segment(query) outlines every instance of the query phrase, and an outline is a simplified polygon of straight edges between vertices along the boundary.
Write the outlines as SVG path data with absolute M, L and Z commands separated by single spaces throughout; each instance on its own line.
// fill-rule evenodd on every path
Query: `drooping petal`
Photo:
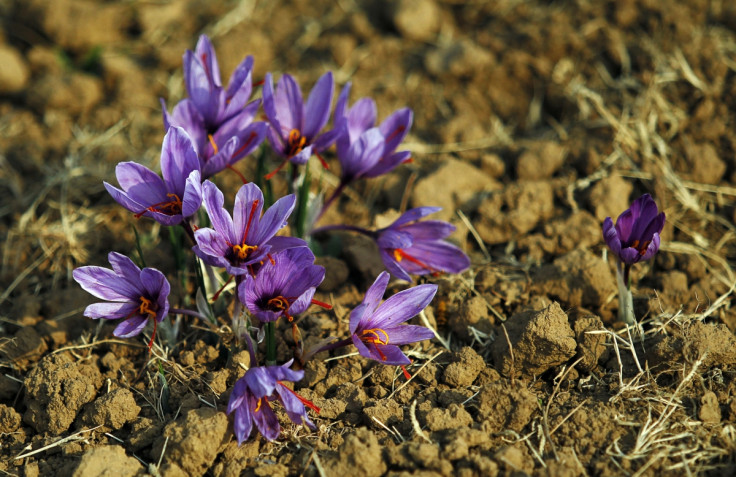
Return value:
M 261 366 L 257 366 L 249 369 L 243 378 L 247 384 L 248 388 L 253 394 L 257 398 L 269 396 L 273 394 L 277 385 L 277 381 L 270 371 L 271 366 L 265 367 Z
M 362 173 L 362 177 L 367 178 L 373 178 L 387 173 L 391 171 L 401 164 L 410 159 L 411 155 L 410 151 L 400 151 L 386 156 L 384 150 L 384 156 L 371 168 Z
M 202 171 L 204 177 L 210 177 L 225 169 L 230 162 L 233 155 L 239 146 L 239 137 L 233 136 L 223 145 L 219 148 L 218 152 L 208 158 L 203 164 Z M 207 145 L 207 152 L 214 151 L 211 145 Z
M 290 420 L 296 424 L 299 425 L 305 424 L 312 429 L 317 428 L 309 418 L 304 405 L 294 393 L 283 385 L 279 384 L 277 392 L 285 410 Z
M 302 135 L 309 140 L 314 139 L 319 132 L 327 123 L 329 119 L 334 91 L 334 81 L 332 72 L 327 72 L 321 76 L 311 91 L 304 109 L 304 114 Z
M 298 315 L 306 311 L 310 307 L 312 298 L 313 298 L 316 290 L 317 289 L 313 287 L 309 288 L 296 299 L 291 305 L 287 311 L 288 311 L 290 315 Z
M 306 241 L 297 237 L 281 236 L 273 236 L 267 243 L 270 247 L 270 251 L 269 251 L 272 255 L 289 249 L 307 247 Z
M 120 338 L 129 338 L 137 335 L 141 333 L 145 327 L 149 318 L 138 315 L 135 315 L 130 318 L 125 320 L 118 325 L 113 332 L 113 335 Z
M 253 412 L 253 419 L 259 431 L 267 440 L 272 441 L 278 438 L 280 431 L 280 427 L 277 416 L 271 408 L 266 398 L 260 398 L 262 399 L 260 407 L 258 410 Z
M 241 405 L 235 409 L 233 424 L 233 429 L 239 444 L 241 444 L 247 440 L 252 432 L 253 424 L 253 419 L 251 407 L 251 400 L 248 396 Z

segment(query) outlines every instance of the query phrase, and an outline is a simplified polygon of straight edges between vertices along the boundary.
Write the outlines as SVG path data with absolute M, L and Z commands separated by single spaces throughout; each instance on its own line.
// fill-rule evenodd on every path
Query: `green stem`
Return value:
M 267 322 L 265 325 L 266 357 L 266 365 L 276 365 L 276 350 L 275 327 L 275 322 Z

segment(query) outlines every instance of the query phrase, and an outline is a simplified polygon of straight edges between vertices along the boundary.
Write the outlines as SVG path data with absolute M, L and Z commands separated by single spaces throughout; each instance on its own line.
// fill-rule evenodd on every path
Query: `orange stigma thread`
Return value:
M 387 360 L 387 357 L 379 347 L 378 345 L 389 345 L 389 336 L 383 329 L 377 328 L 375 329 L 370 329 L 362 331 L 360 335 L 360 340 L 367 344 L 372 344 L 383 361 Z M 380 335 L 383 335 L 384 339 L 382 339 Z
M 399 126 L 393 131 L 391 133 L 387 138 L 386 136 L 385 142 L 389 142 L 394 138 L 405 131 L 406 128 L 403 126 Z
M 291 389 L 283 384 L 280 380 L 276 382 L 281 385 L 284 389 L 294 395 L 300 401 L 306 406 L 313 410 L 318 414 L 320 413 L 320 408 L 310 401 L 305 398 L 301 396 Z
M 260 201 L 254 199 L 243 236 L 243 243 L 238 245 L 232 245 L 232 249 L 234 253 L 238 259 L 243 260 L 247 259 L 249 255 L 259 248 L 257 245 L 249 245 L 245 243 L 254 217 L 257 210 L 258 205 Z
M 648 247 L 651 242 L 652 241 L 646 241 L 640 245 L 640 240 L 636 240 L 632 243 L 631 247 L 636 249 L 639 253 L 640 257 L 641 256 L 645 255 Z
M 393 249 L 393 255 L 396 261 L 400 262 L 404 259 L 421 267 L 429 271 L 432 276 L 439 276 L 440 271 L 430 266 L 407 253 L 401 249 Z
M 219 153 L 219 149 L 215 141 L 214 140 L 213 135 L 209 134 L 207 135 L 209 142 L 213 149 L 215 154 Z
M 172 193 L 168 193 L 167 196 L 170 200 L 157 203 L 150 206 L 140 212 L 135 214 L 134 216 L 137 220 L 147 212 L 157 212 L 169 215 L 174 215 L 181 214 L 182 210 L 182 202 L 178 195 Z
M 267 308 L 273 311 L 282 311 L 284 315 L 288 320 L 289 322 L 293 322 L 293 317 L 286 311 L 289 309 L 290 305 L 289 299 L 288 299 L 280 295 L 279 296 L 269 299 L 267 303 Z

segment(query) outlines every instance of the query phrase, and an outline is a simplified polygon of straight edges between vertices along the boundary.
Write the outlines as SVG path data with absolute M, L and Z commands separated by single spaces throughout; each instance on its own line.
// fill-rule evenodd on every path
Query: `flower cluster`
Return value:
M 274 89 L 272 74 L 265 75 L 260 99 L 250 99 L 254 91 L 252 56 L 244 59 L 223 88 L 214 48 L 206 35 L 200 38 L 195 49 L 183 55 L 186 95 L 169 113 L 162 99 L 164 131 L 159 174 L 137 162 L 122 162 L 116 168 L 117 186 L 103 183 L 111 196 L 137 219 L 147 217 L 165 226 L 181 226 L 202 273 L 181 276 L 198 276 L 197 289 L 216 301 L 225 287 L 211 295 L 213 289 L 234 280 L 233 307 L 232 322 L 237 341 L 248 345 L 252 365 L 234 385 L 226 412 L 234 416 L 234 431 L 239 443 L 249 438 L 254 426 L 269 441 L 278 438 L 281 429 L 272 404 L 279 402 L 292 422 L 315 428 L 305 409 L 320 410 L 284 383 L 300 381 L 304 373 L 292 368 L 293 360 L 277 366 L 276 325 L 291 327 L 298 366 L 318 352 L 354 345 L 362 356 L 387 365 L 405 366 L 411 363 L 398 346 L 433 338 L 431 329 L 403 323 L 422 311 L 435 296 L 437 285 L 424 284 L 401 291 L 381 303 L 391 276 L 384 271 L 366 293 L 364 300 L 350 313 L 349 338 L 330 338 L 311 350 L 304 350 L 298 322 L 312 305 L 332 308 L 314 296 L 326 273 L 303 237 L 285 235 L 291 229 L 316 232 L 340 228 L 366 233 L 376 241 L 387 270 L 397 278 L 411 282 L 413 275 L 463 272 L 471 263 L 460 249 L 444 240 L 455 228 L 447 222 L 420 219 L 440 209 L 426 206 L 408 211 L 388 227 L 373 231 L 346 225 L 313 227 L 328 207 L 352 182 L 385 174 L 410 159 L 408 151 L 397 151 L 413 123 L 410 108 L 397 110 L 377 125 L 376 104 L 365 97 L 348 109 L 349 84 L 343 88 L 332 115 L 335 82 L 331 72 L 320 77 L 304 102 L 299 84 L 290 74 L 283 74 Z M 88 265 L 74 270 L 73 277 L 85 290 L 104 301 L 87 306 L 85 316 L 120 321 L 112 334 L 121 337 L 136 337 L 152 322 L 149 352 L 155 341 L 156 331 L 168 315 L 188 315 L 204 319 L 217 319 L 209 304 L 197 295 L 197 311 L 170 307 L 170 284 L 160 270 L 139 267 L 129 258 L 114 252 L 109 254 L 110 269 Z M 310 203 L 308 174 L 298 171 L 314 155 L 327 167 L 322 155 L 333 146 L 341 168 L 340 183 L 326 203 Z M 280 163 L 269 173 L 249 182 L 233 166 L 260 147 L 256 169 L 264 173 L 268 149 Z M 292 164 L 292 193 L 274 201 L 269 191 L 258 186 L 273 177 L 287 164 Z M 237 172 L 244 182 L 235 195 L 232 207 L 226 207 L 226 196 L 210 178 L 227 168 Z M 259 365 L 258 348 L 263 343 L 266 364 Z M 262 105 L 265 121 L 255 120 Z

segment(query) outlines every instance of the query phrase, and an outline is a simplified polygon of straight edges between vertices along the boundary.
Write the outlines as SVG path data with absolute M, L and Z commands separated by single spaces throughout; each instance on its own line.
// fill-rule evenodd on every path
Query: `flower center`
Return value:
M 379 328 L 363 330 L 360 335 L 360 340 L 366 343 L 379 344 L 385 345 L 389 344 L 389 336 L 384 330 Z
M 302 151 L 302 150 L 306 144 L 306 137 L 302 136 L 299 130 L 293 128 L 289 133 L 287 147 L 287 155 L 290 157 L 295 155 Z
M 288 299 L 280 295 L 279 296 L 269 299 L 266 306 L 269 310 L 274 311 L 283 311 L 288 309 L 290 305 Z
M 636 249 L 639 253 L 641 256 L 645 255 L 649 245 L 652 241 L 644 241 L 641 245 L 639 240 L 635 240 L 632 244 L 631 247 Z
M 139 315 L 144 315 L 146 314 L 155 319 L 158 313 L 152 308 L 158 308 L 157 305 L 153 305 L 152 301 L 142 296 L 139 297 L 140 304 L 138 308 Z
M 182 202 L 179 196 L 173 193 L 168 193 L 167 196 L 170 200 L 160 202 L 152 205 L 133 216 L 138 219 L 148 211 L 152 212 L 156 212 L 171 216 L 181 214 L 182 212 Z

